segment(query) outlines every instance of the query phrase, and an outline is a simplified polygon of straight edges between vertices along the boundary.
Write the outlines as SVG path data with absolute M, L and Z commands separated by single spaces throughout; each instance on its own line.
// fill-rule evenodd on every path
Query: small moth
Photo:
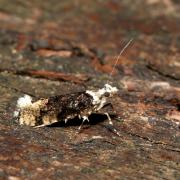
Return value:
M 56 96 L 51 97 L 42 99 L 32 102 L 32 98 L 28 95 L 25 96 L 18 99 L 17 104 L 17 110 L 15 114 L 19 117 L 19 121 L 20 125 L 27 125 L 31 126 L 40 127 L 50 125 L 56 122 L 64 120 L 66 124 L 66 122 L 70 119 L 77 117 L 82 118 L 82 124 L 85 120 L 89 121 L 88 117 L 93 113 L 97 113 L 103 107 L 107 104 L 107 99 L 111 97 L 118 92 L 118 89 L 106 83 L 103 88 L 96 91 L 87 90 L 85 91 L 74 93 Z M 112 123 L 109 114 L 105 113 L 107 116 L 111 125 Z
M 84 121 L 89 121 L 88 117 L 93 113 L 98 113 L 107 103 L 109 98 L 117 94 L 118 90 L 117 88 L 112 86 L 109 84 L 105 84 L 104 87 L 96 91 L 88 90 L 80 92 L 62 95 L 55 96 L 47 98 L 36 100 L 38 101 L 33 102 L 32 98 L 28 95 L 19 98 L 17 102 L 17 111 L 14 112 L 14 114 L 19 120 L 20 125 L 25 125 L 37 127 L 41 127 L 53 124 L 53 123 L 61 121 L 65 121 L 65 123 L 70 119 L 77 117 L 82 118 L 82 123 L 79 129 L 80 129 Z M 119 57 L 132 40 L 130 40 L 122 50 L 118 56 L 116 62 L 110 75 L 112 74 L 114 69 L 117 64 Z M 103 113 L 107 116 L 110 125 L 114 125 L 113 124 L 110 117 L 108 113 Z

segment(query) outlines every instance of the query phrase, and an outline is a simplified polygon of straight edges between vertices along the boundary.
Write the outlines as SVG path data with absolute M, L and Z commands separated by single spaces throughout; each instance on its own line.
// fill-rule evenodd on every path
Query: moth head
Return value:
M 110 97 L 117 93 L 118 91 L 119 90 L 115 87 L 110 86 L 112 85 L 106 84 L 105 83 L 103 90 L 102 88 L 103 94 L 105 97 Z
M 95 105 L 99 105 L 104 106 L 102 105 L 106 103 L 106 99 L 110 97 L 111 97 L 118 92 L 118 89 L 115 87 L 110 86 L 112 85 L 106 84 L 105 84 L 103 88 L 96 91 L 92 91 L 88 90 L 85 92 L 89 94 L 93 97 L 93 104 Z
M 100 98 L 106 98 L 111 97 L 118 92 L 118 89 L 115 87 L 110 86 L 112 85 L 106 84 L 105 84 L 103 88 L 98 91 L 99 97 Z

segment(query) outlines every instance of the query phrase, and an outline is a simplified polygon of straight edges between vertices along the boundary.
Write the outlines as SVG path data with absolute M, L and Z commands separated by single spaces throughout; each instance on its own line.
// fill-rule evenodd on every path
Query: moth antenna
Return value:
M 111 77 L 114 71 L 115 67 L 116 67 L 120 57 L 125 50 L 130 44 L 133 40 L 134 39 L 130 39 L 128 42 L 123 48 L 120 52 L 118 56 L 117 57 L 115 56 L 114 60 L 116 57 L 116 60 L 113 66 L 113 68 L 109 76 L 110 77 Z

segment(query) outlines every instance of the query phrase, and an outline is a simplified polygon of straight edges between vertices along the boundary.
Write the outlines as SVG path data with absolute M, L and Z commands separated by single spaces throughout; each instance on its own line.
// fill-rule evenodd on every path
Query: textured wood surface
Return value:
M 94 1 L 89 0 L 85 1 L 79 0 L 74 1 L 42 0 L 33 1 L 15 0 L 0 0 L 0 128 L 0 179 L 16 180 L 21 179 L 132 179 L 180 179 L 180 68 L 180 6 L 178 1 L 168 0 L 142 0 L 136 1 L 130 0 L 114 1 L 116 0 Z M 120 133 L 121 137 L 113 133 L 109 127 L 106 117 L 98 115 L 91 116 L 90 123 L 85 124 L 82 130 L 79 134 L 77 129 L 82 122 L 77 119 L 66 124 L 62 123 L 51 127 L 45 127 L 38 129 L 19 125 L 17 121 L 13 116 L 16 106 L 16 102 L 19 97 L 28 94 L 37 98 L 76 92 L 90 88 L 100 88 L 109 80 L 121 90 L 111 101 L 119 118 L 113 118 L 113 122 Z M 131 38 L 135 39 L 121 57 L 112 77 L 109 76 L 114 64 L 114 58 Z M 107 111 L 111 110 L 107 106 Z

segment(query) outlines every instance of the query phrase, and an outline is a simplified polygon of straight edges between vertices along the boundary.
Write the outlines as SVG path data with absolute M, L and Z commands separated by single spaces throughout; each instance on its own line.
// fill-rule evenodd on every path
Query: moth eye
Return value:
M 105 97 L 109 97 L 110 95 L 110 93 L 109 92 L 105 92 L 104 95 Z

